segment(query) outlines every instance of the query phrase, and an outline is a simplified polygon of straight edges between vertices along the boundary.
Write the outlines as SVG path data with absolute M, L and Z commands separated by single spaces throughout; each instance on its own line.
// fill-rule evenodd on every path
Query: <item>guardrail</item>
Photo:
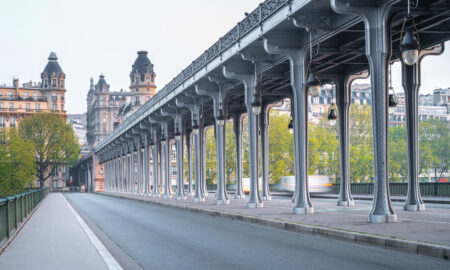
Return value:
M 420 191 L 422 196 L 441 196 L 443 197 L 450 196 L 450 183 L 420 183 Z M 351 190 L 352 194 L 373 194 L 374 188 L 374 183 L 351 183 Z M 407 193 L 408 183 L 389 183 L 390 195 L 406 195 Z M 333 184 L 332 192 L 338 194 L 339 192 L 340 184 Z
M 47 195 L 49 190 L 45 188 L 43 189 L 37 189 L 25 192 L 17 195 L 1 198 L 0 199 L 0 250 L 16 232 L 19 227 L 26 219 L 33 210 Z

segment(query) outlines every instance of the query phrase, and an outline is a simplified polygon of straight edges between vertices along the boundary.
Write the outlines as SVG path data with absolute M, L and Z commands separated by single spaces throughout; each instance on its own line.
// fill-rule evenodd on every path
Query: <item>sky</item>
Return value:
M 108 0 L 16 0 L 12 1 L 2 0 L 0 4 L 1 15 L 0 20 L 0 84 L 12 84 L 12 77 L 18 77 L 21 83 L 29 81 L 40 81 L 40 74 L 43 70 L 51 51 L 56 52 L 61 66 L 66 75 L 66 107 L 69 113 L 84 113 L 86 109 L 86 99 L 91 76 L 97 81 L 99 75 L 103 73 L 112 91 L 128 90 L 131 67 L 139 50 L 147 50 L 154 67 L 159 90 L 241 20 L 246 12 L 251 12 L 262 1 L 258 0 L 173 0 L 169 1 L 157 0 Z M 447 43 L 447 51 L 441 57 L 429 57 L 423 60 L 421 93 L 430 93 L 433 89 L 441 87 L 450 87 L 450 43 Z M 393 69 L 393 85 L 396 91 L 401 91 L 400 70 L 398 63 Z

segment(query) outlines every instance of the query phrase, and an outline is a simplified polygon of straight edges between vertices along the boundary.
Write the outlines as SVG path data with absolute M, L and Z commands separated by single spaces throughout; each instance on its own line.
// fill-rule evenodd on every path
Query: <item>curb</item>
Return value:
M 178 209 L 186 210 L 192 212 L 226 218 L 247 223 L 254 224 L 281 230 L 292 232 L 319 236 L 353 243 L 362 244 L 411 253 L 448 260 L 450 257 L 450 246 L 429 243 L 402 239 L 377 235 L 337 229 L 314 225 L 290 222 L 272 219 L 268 219 L 228 212 L 219 211 L 215 210 L 167 203 L 148 200 L 104 193 L 97 193 L 97 194 L 106 196 L 126 199 L 150 203 L 156 205 Z

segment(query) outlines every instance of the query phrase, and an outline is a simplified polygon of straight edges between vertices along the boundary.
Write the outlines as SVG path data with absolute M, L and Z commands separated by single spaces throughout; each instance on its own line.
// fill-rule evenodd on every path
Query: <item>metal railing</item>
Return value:
M 3 247 L 14 234 L 20 226 L 26 219 L 33 210 L 47 195 L 49 190 L 45 188 L 43 189 L 37 189 L 25 192 L 17 195 L 1 198 L 0 199 L 0 251 Z
M 422 196 L 435 196 L 450 197 L 450 183 L 439 183 L 420 183 L 420 191 Z M 351 190 L 352 194 L 373 194 L 374 190 L 374 183 L 351 183 Z M 406 195 L 407 191 L 408 183 L 389 183 L 390 195 Z M 339 194 L 340 184 L 333 184 L 332 193 Z
M 180 85 L 198 71 L 212 61 L 231 46 L 237 43 L 252 30 L 261 26 L 261 23 L 267 19 L 280 9 L 288 5 L 291 0 L 266 0 L 260 4 L 257 8 L 250 13 L 233 28 L 222 37 L 201 55 L 196 59 L 186 68 L 174 78 L 148 101 L 144 104 L 118 127 L 105 138 L 99 142 L 94 152 L 97 152 L 109 143 L 115 138 L 122 134 L 142 119 L 143 114 L 156 104 L 163 100 L 167 95 L 173 91 Z

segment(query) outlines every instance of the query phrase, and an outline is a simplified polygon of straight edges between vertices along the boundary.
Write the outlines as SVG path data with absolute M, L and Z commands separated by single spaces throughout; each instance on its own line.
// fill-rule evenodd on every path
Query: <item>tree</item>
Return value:
M 28 144 L 19 137 L 16 128 L 10 128 L 7 132 L 1 134 L 0 149 L 0 197 L 6 196 L 22 192 L 26 186 L 32 186 L 32 181 L 34 178 L 36 172 L 35 170 L 34 157 L 32 154 L 32 145 Z
M 66 123 L 64 116 L 52 113 L 38 113 L 25 118 L 20 122 L 19 129 L 19 135 L 24 141 L 32 146 L 32 152 L 34 156 L 37 174 L 38 179 L 41 187 L 43 187 L 45 180 L 51 176 L 51 171 L 59 164 L 71 163 L 76 161 L 78 157 L 79 148 L 76 137 L 70 124 Z
M 428 168 L 434 171 L 435 181 L 442 177 L 444 173 L 449 170 L 450 160 L 450 128 L 447 122 L 436 119 L 429 119 L 431 120 L 424 121 L 420 123 L 420 138 L 419 136 L 420 144 L 420 150 L 422 161 L 420 164 L 423 168 Z
M 408 174 L 408 162 L 406 150 L 407 145 L 406 138 L 406 126 L 404 125 L 389 127 L 389 177 L 391 182 L 405 182 L 407 178 Z

